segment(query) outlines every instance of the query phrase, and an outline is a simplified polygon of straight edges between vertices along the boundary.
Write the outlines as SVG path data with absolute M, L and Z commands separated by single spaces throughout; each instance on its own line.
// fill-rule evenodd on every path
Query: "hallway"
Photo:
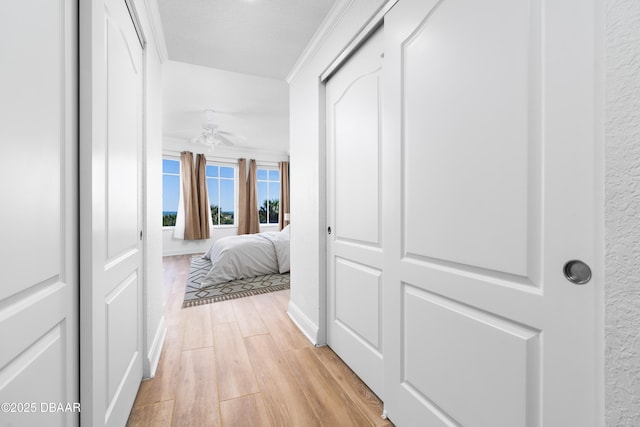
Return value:
M 289 290 L 183 309 L 181 308 L 191 255 L 163 258 L 163 292 L 168 333 L 155 378 L 142 382 L 128 424 L 132 426 L 249 426 L 288 426 L 292 425 L 317 426 L 391 426 L 391 422 L 381 419 L 382 403 L 328 347 L 314 348 L 286 315 Z

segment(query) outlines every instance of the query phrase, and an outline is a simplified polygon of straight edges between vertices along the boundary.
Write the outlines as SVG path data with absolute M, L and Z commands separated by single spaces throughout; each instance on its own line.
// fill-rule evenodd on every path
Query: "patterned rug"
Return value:
M 237 280 L 215 285 L 200 288 L 200 284 L 208 272 L 211 268 L 211 261 L 198 255 L 193 257 L 191 264 L 186 286 L 183 308 L 212 303 L 259 294 L 289 289 L 290 285 L 290 278 L 289 273 L 281 274 L 272 274 L 250 278 Z

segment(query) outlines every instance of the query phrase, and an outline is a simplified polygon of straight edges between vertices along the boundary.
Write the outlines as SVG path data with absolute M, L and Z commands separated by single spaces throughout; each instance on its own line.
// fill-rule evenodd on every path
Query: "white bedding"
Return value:
M 216 241 L 202 257 L 211 259 L 212 267 L 201 283 L 201 287 L 214 285 L 234 280 L 254 277 L 267 274 L 282 273 L 289 271 L 289 232 L 288 227 L 280 232 L 272 232 L 224 237 Z

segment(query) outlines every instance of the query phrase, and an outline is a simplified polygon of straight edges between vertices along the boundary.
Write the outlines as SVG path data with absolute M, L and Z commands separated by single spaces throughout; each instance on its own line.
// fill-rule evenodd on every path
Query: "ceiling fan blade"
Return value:
M 215 137 L 224 145 L 233 146 L 234 144 L 234 143 L 224 136 L 223 136 L 219 134 Z
M 219 130 L 218 129 L 217 134 L 224 135 L 228 136 L 237 137 L 238 135 L 231 132 L 223 131 Z
M 243 136 L 235 133 L 224 131 L 217 131 L 215 132 L 219 135 L 222 135 L 228 138 L 233 138 L 231 139 L 242 141 L 242 142 L 246 141 L 246 138 Z

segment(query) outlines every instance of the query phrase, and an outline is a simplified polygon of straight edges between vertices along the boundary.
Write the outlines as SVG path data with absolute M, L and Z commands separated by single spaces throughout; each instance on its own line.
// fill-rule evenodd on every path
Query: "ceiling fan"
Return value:
M 228 138 L 238 137 L 237 135 L 219 129 L 219 126 L 213 123 L 213 116 L 216 110 L 205 109 L 206 121 L 202 126 L 202 133 L 194 138 L 189 140 L 190 143 L 195 143 L 208 146 L 211 151 L 219 144 L 230 146 L 235 144 Z

